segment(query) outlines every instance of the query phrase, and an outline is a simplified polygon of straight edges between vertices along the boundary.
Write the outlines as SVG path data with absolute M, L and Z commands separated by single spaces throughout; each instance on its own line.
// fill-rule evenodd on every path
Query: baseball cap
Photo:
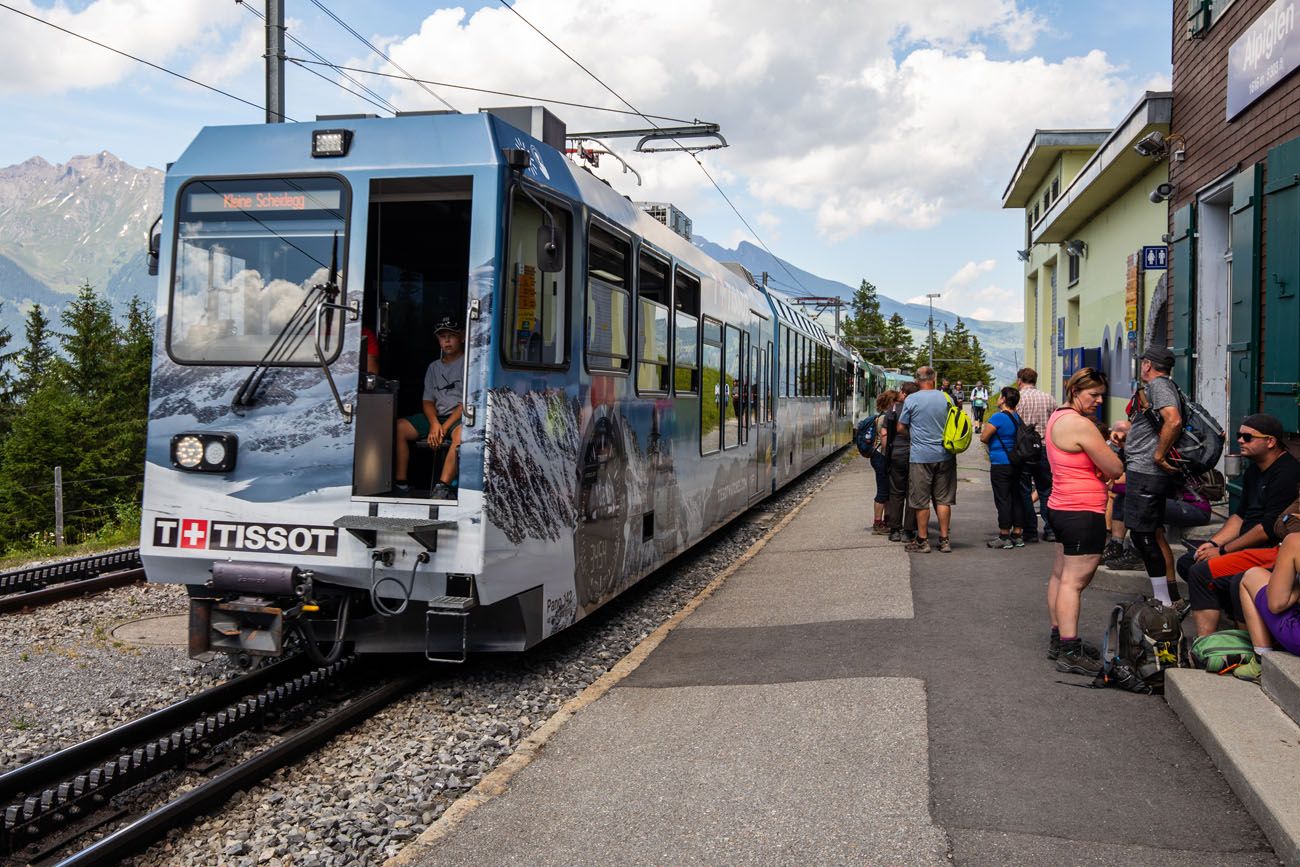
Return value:
M 1173 354 L 1168 348 L 1161 346 L 1149 346 L 1141 355 L 1142 359 L 1149 360 L 1162 366 L 1172 368 L 1175 361 Z
M 450 316 L 444 316 L 439 319 L 435 328 L 435 334 L 444 331 L 449 331 L 460 332 L 462 329 L 460 323 L 454 318 Z
M 1250 428 L 1257 431 L 1264 436 L 1275 437 L 1281 442 L 1286 434 L 1279 419 L 1269 413 L 1256 413 L 1243 417 L 1240 422 L 1240 427 Z

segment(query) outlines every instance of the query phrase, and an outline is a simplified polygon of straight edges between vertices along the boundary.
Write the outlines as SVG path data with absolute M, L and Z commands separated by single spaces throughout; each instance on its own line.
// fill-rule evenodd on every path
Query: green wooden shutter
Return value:
M 1190 393 L 1193 376 L 1195 273 L 1195 210 L 1191 203 L 1174 213 L 1170 272 L 1168 278 L 1169 291 L 1168 295 L 1172 316 L 1170 348 L 1175 360 L 1172 378 L 1185 392 Z
M 1258 403 L 1258 361 L 1260 238 L 1260 209 L 1255 206 L 1262 194 L 1262 165 L 1256 164 L 1245 169 L 1234 178 L 1231 217 L 1232 253 L 1229 330 L 1229 419 L 1226 429 L 1235 432 L 1240 419 L 1256 410 Z
M 1297 405 L 1296 383 L 1300 380 L 1300 306 L 1297 299 L 1300 292 L 1300 139 L 1294 139 L 1268 151 L 1268 181 L 1264 190 L 1267 201 L 1267 258 L 1264 271 L 1264 303 L 1262 332 L 1261 409 L 1278 417 L 1289 432 L 1300 428 L 1300 409 Z

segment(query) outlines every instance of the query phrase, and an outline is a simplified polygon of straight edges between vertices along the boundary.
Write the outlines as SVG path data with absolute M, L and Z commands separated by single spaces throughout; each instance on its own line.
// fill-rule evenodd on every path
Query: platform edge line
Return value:
M 448 837 L 480 806 L 505 793 L 511 779 L 534 760 L 551 737 L 580 710 L 593 703 L 639 667 L 673 630 L 721 587 L 728 578 L 754 557 L 782 530 L 788 525 L 821 490 L 840 474 L 846 464 L 842 461 L 839 467 L 789 511 L 784 518 L 769 530 L 703 588 L 681 609 L 643 639 L 607 672 L 565 704 L 540 727 L 524 740 L 512 754 L 465 794 L 452 803 L 436 821 L 397 854 L 383 862 L 383 867 L 414 867 Z

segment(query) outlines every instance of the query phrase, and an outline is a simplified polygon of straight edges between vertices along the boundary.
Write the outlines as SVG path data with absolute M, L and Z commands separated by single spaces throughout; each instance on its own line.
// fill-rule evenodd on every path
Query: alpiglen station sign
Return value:
M 1227 120 L 1232 120 L 1257 99 L 1300 67 L 1300 36 L 1296 27 L 1296 0 L 1277 0 L 1228 49 Z

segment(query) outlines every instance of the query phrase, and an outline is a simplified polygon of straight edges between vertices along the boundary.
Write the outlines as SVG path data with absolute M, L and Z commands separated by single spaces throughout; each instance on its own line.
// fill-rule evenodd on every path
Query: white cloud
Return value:
M 982 46 L 997 42 L 1018 53 L 1029 49 L 1046 24 L 1019 0 L 831 0 L 783 3 L 742 0 L 665 0 L 659 3 L 580 4 L 574 0 L 518 0 L 517 10 L 642 111 L 719 122 L 731 148 L 700 154 L 706 167 L 746 212 L 790 208 L 807 213 L 826 239 L 844 240 L 872 227 L 924 228 L 936 225 L 958 208 L 997 209 L 1000 193 L 1033 127 L 1103 127 L 1114 121 L 1137 93 L 1102 51 L 1055 62 L 1035 57 L 991 59 Z M 437 10 L 424 19 L 418 33 L 388 42 L 390 57 L 421 77 L 623 108 L 613 96 L 504 8 L 490 5 L 470 15 L 460 8 Z M 692 159 L 682 154 L 633 155 L 629 139 L 611 141 L 646 179 L 642 190 L 610 159 L 597 172 L 630 197 L 673 200 L 689 214 L 716 207 L 717 196 Z M 553 109 L 573 131 L 647 126 L 641 118 L 563 107 Z M 395 85 L 394 101 L 403 108 L 434 107 L 434 99 L 414 85 Z M 449 91 L 442 94 L 464 111 L 511 100 Z
M 983 274 L 990 272 L 997 266 L 996 260 L 989 259 L 979 262 L 971 261 L 962 266 L 945 284 L 943 292 L 946 294 L 967 288 Z
M 234 3 L 213 3 L 208 0 L 95 0 L 76 12 L 61 2 L 47 9 L 27 0 L 12 0 L 15 8 L 130 54 L 161 64 L 179 55 L 184 56 L 213 43 L 220 28 L 231 25 L 241 14 Z M 60 32 L 48 26 L 9 12 L 0 31 L 0 92 L 58 93 L 74 89 L 93 89 L 117 83 L 133 71 L 145 68 L 136 62 Z
M 936 307 L 953 312 L 967 318 L 1018 321 L 1023 318 L 1023 298 L 1018 291 L 991 284 L 982 286 L 976 285 L 987 275 L 995 271 L 998 263 L 992 259 L 977 262 L 969 261 L 963 265 L 945 281 L 940 296 L 933 301 Z M 907 299 L 909 303 L 927 304 L 929 300 L 923 295 Z
M 186 73 L 197 80 L 214 85 L 224 84 L 251 70 L 264 64 L 266 29 L 264 23 L 250 16 L 231 45 L 221 45 L 220 50 L 200 56 Z M 296 22 L 291 19 L 287 22 L 290 33 L 296 29 Z

